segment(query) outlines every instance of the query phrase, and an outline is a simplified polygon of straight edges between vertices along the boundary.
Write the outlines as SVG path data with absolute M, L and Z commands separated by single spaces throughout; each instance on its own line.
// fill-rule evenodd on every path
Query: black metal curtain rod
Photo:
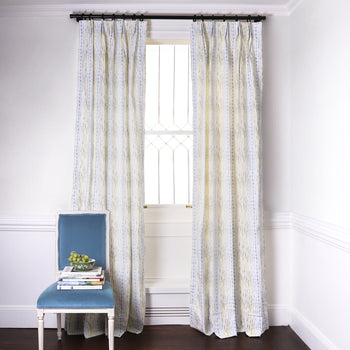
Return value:
M 224 21 L 229 20 L 237 21 L 242 20 L 257 22 L 265 20 L 267 16 L 253 15 L 162 15 L 132 14 L 98 14 L 92 13 L 88 14 L 84 13 L 76 14 L 78 13 L 70 14 L 70 18 L 75 19 L 79 22 L 80 20 L 97 19 L 108 19 L 112 20 L 119 19 L 130 19 L 134 20 L 138 19 L 142 21 L 151 19 L 162 20 L 194 20 L 192 21 L 201 20 L 220 20 Z

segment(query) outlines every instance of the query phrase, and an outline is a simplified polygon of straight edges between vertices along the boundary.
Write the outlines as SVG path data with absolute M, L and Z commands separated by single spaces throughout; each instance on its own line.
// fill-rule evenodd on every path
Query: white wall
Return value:
M 0 161 L 2 165 L 0 169 L 0 265 L 10 267 L 11 273 L 5 277 L 0 275 L 0 327 L 35 327 L 35 305 L 37 296 L 44 287 L 54 279 L 54 214 L 59 209 L 70 209 L 74 136 L 78 25 L 67 17 L 44 17 L 0 17 L 0 106 Z M 290 185 L 288 160 L 289 144 L 289 123 L 286 112 L 288 90 L 281 77 L 288 79 L 286 64 L 288 57 L 287 25 L 284 18 L 272 17 L 264 24 L 265 92 L 263 124 L 264 131 L 264 182 L 265 208 L 268 212 L 266 224 L 266 270 L 268 299 L 272 324 L 287 324 L 288 317 L 290 262 L 288 258 L 290 241 L 290 225 L 284 213 L 289 210 L 289 195 Z M 188 323 L 188 301 L 191 252 L 191 214 L 189 209 L 185 214 L 168 218 L 147 208 L 146 213 L 146 248 L 145 271 L 148 287 L 147 323 Z M 152 27 L 162 31 L 162 35 L 153 32 L 152 36 L 164 38 L 164 24 L 155 23 Z M 182 26 L 178 33 L 165 32 L 167 36 L 182 37 L 186 34 Z M 22 264 L 18 258 L 25 255 L 26 263 Z M 33 265 L 38 269 L 32 273 Z M 54 325 L 50 319 L 48 325 Z
M 291 325 L 312 349 L 340 349 L 345 350 L 350 348 L 348 310 L 350 310 L 350 285 L 349 281 L 350 259 L 350 218 L 350 180 L 350 140 L 348 133 L 350 126 L 350 107 L 349 103 L 350 81 L 350 48 L 348 18 L 350 3 L 344 0 L 305 0 L 290 17 L 291 63 L 290 67 L 291 81 L 290 109 L 291 129 L 291 210 L 294 214 L 295 221 L 294 248 L 294 281 Z M 297 225 L 300 220 L 304 225 Z
M 290 211 L 290 161 L 289 157 L 290 153 L 290 127 L 289 110 L 290 80 L 289 63 L 290 59 L 289 22 L 287 17 L 275 16 L 271 16 L 264 22 L 263 29 L 263 74 L 264 78 L 263 99 L 263 117 L 262 121 L 263 131 L 263 152 L 264 206 L 265 210 L 271 212 L 283 212 Z
M 349 214 L 350 210 L 350 164 L 348 160 L 350 156 L 350 138 L 348 132 L 350 128 L 350 106 L 349 102 L 350 80 L 350 42 L 347 38 L 349 33 L 348 19 L 347 15 L 350 8 L 350 2 L 343 0 L 326 1 L 305 0 L 291 17 L 291 74 L 293 78 L 291 88 L 291 131 L 292 152 L 291 165 L 293 184 L 291 195 L 292 211 L 308 216 L 318 218 L 343 227 L 350 228 Z
M 0 160 L 2 164 L 0 174 L 0 213 L 8 215 L 34 215 L 46 213 L 53 213 L 59 208 L 67 208 L 70 204 L 72 181 L 74 119 L 77 55 L 77 27 L 75 23 L 64 18 L 37 18 L 1 18 L 0 23 L 0 72 L 1 76 L 0 89 L 0 103 L 1 107 L 0 118 Z

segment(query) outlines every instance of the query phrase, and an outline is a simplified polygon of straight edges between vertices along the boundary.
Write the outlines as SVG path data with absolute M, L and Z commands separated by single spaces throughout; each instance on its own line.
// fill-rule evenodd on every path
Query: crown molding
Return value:
M 8 5 L 0 6 L 0 17 L 54 17 L 69 16 L 70 13 L 84 12 L 85 13 L 95 13 L 100 12 L 111 13 L 115 12 L 122 13 L 129 13 L 160 14 L 164 13 L 179 14 L 242 14 L 284 16 L 289 16 L 291 8 L 294 8 L 294 3 L 300 0 L 292 0 L 286 5 L 254 5 L 232 4 L 232 5 L 216 3 L 210 4 L 198 4 L 184 3 L 178 4 L 174 3 L 168 4 L 155 4 L 147 3 L 131 4 L 126 2 L 115 4 L 60 4 L 52 5 L 48 4 L 36 5 Z
M 286 12 L 289 17 L 299 6 L 304 0 L 290 0 L 286 6 Z

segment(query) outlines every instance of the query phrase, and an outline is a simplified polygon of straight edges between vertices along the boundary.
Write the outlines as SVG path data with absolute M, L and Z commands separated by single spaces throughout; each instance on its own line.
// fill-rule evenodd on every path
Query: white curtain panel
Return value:
M 261 134 L 262 54 L 261 23 L 218 21 L 198 21 L 191 24 L 191 43 L 194 119 L 194 182 L 193 205 L 193 249 L 191 287 L 190 320 L 191 326 L 208 335 L 214 333 L 221 338 L 235 336 L 239 332 L 245 332 L 250 336 L 260 336 L 268 327 L 268 323 L 264 279 L 264 260 L 261 158 Z
M 106 209 L 110 211 L 111 247 L 110 272 L 110 280 L 114 288 L 116 307 L 115 336 L 120 336 L 126 331 L 137 333 L 142 332 L 145 309 L 144 267 L 144 229 L 143 212 L 144 190 L 144 107 L 145 85 L 145 45 L 146 21 L 105 20 L 87 20 L 79 22 L 80 30 L 78 97 L 76 128 L 75 155 L 73 194 L 73 209 L 78 210 L 95 210 Z M 99 316 L 86 315 L 83 327 L 76 315 L 68 320 L 67 328 L 69 333 L 78 333 L 82 331 L 86 337 L 104 333 L 106 327 Z

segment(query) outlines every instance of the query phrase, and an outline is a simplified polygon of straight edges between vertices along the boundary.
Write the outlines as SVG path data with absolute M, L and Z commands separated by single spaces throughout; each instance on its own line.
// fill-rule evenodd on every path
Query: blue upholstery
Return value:
M 84 308 L 88 309 L 105 308 L 114 308 L 114 302 L 113 289 L 111 284 L 106 280 L 102 290 L 97 290 L 93 289 L 89 290 L 57 290 L 57 282 L 56 282 L 49 286 L 46 290 L 42 292 L 38 299 L 37 304 L 37 309 L 48 309 L 46 308 L 57 309 L 63 308 L 68 309 L 75 309 Z
M 106 214 L 102 213 L 82 213 L 80 214 L 59 214 L 58 225 L 58 267 L 60 271 L 69 263 L 68 259 L 72 250 L 80 254 L 85 254 L 96 260 L 95 266 L 102 266 L 103 269 L 106 269 Z

